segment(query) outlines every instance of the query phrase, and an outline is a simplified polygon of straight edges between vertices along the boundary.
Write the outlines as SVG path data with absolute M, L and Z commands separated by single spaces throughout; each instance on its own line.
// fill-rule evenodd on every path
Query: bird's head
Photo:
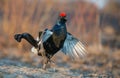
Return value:
M 67 21 L 66 18 L 66 13 L 65 12 L 61 12 L 59 15 L 59 18 L 61 22 L 66 22 Z

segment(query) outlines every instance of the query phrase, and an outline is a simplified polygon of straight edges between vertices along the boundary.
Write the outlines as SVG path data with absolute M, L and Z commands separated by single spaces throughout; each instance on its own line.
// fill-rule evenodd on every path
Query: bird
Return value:
M 82 42 L 75 37 L 70 33 L 67 30 L 66 24 L 67 20 L 66 18 L 67 14 L 65 12 L 61 12 L 58 17 L 57 21 L 54 26 L 50 29 L 45 29 L 44 31 L 40 31 L 39 33 L 39 37 L 38 35 L 37 39 L 34 39 L 32 35 L 28 33 L 16 34 L 14 36 L 15 40 L 18 40 L 16 41 L 21 42 L 22 39 L 25 39 L 26 40 L 33 46 L 31 50 L 33 52 L 40 56 L 43 56 L 44 60 L 43 67 L 41 68 L 46 69 L 46 67 L 49 61 L 50 62 L 51 62 L 51 58 L 58 52 L 60 51 L 64 53 L 64 54 L 69 56 L 70 58 L 74 59 L 78 58 L 83 57 L 85 56 L 87 51 L 86 51 L 85 47 Z

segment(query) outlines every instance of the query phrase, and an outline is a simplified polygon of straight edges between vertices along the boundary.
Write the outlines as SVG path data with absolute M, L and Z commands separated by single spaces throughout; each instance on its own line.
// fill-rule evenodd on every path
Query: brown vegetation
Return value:
M 14 39 L 14 34 L 19 33 L 27 32 L 31 34 L 36 38 L 38 36 L 38 32 L 45 29 L 46 28 L 50 29 L 55 23 L 59 13 L 64 10 L 67 14 L 67 20 L 68 18 L 67 27 L 68 31 L 81 40 L 85 44 L 87 44 L 87 49 L 89 53 L 88 54 L 86 58 L 80 60 L 74 61 L 73 61 L 61 53 L 56 54 L 54 58 L 53 59 L 56 63 L 56 68 L 60 67 L 63 69 L 65 68 L 73 72 L 73 75 L 77 74 L 76 73 L 80 74 L 79 77 L 83 77 L 83 75 L 86 75 L 92 77 L 102 77 L 97 75 L 104 73 L 109 73 L 113 74 L 110 78 L 112 78 L 113 75 L 117 78 L 119 75 L 119 68 L 120 70 L 119 62 L 120 60 L 119 55 L 120 55 L 119 51 L 109 53 L 110 49 L 105 49 L 99 50 L 98 46 L 99 46 L 99 17 L 99 13 L 96 6 L 90 3 L 84 2 L 83 0 L 79 1 L 69 1 L 67 0 L 64 2 L 52 0 L 0 0 L 0 59 L 0 72 L 4 73 L 8 72 L 7 73 L 11 72 L 11 70 L 8 71 L 7 69 L 12 69 L 11 67 L 18 66 L 18 67 L 13 70 L 18 70 L 21 68 L 27 67 L 26 70 L 19 70 L 24 72 L 26 71 L 28 72 L 32 69 L 35 69 L 35 70 L 35 72 L 30 72 L 33 74 L 24 74 L 23 72 L 23 75 L 31 76 L 35 73 L 40 71 L 36 69 L 34 68 L 39 68 L 42 62 L 41 58 L 36 55 L 29 53 L 30 49 L 31 46 L 25 41 L 23 40 L 19 45 Z M 105 32 L 113 34 L 114 30 L 108 26 L 108 29 L 106 26 Z M 110 14 L 114 16 L 118 16 L 113 13 L 108 13 L 113 11 L 109 10 L 106 7 L 104 13 Z M 30 68 L 28 65 L 24 64 L 19 68 L 19 64 L 18 62 L 20 62 L 20 66 L 23 62 L 29 64 L 31 64 L 29 65 L 34 67 Z M 70 78 L 68 77 L 74 78 L 74 76 L 72 76 L 65 75 L 63 76 Z M 114 9 L 116 13 L 117 12 L 119 11 Z M 18 74 L 20 75 L 20 71 Z M 12 65 L 13 66 L 10 66 L 8 65 Z M 59 73 L 56 74 L 59 75 Z M 8 59 L 3 59 L 6 58 Z M 3 66 L 6 65 L 7 65 L 7 66 Z
M 92 33 L 93 35 L 97 35 L 96 32 L 98 30 L 93 30 L 96 28 L 97 14 L 97 10 L 95 6 L 91 4 L 80 1 L 81 2 L 61 2 L 45 0 L 46 1 L 36 0 L 33 1 L 29 0 L 17 0 L 19 1 L 13 0 L 1 0 L 1 15 L 0 28 L 1 26 L 0 32 L 1 36 L 4 38 L 2 42 L 0 43 L 6 44 L 5 47 L 8 46 L 15 46 L 17 45 L 13 38 L 14 34 L 17 33 L 27 32 L 31 33 L 35 38 L 38 34 L 38 31 L 43 30 L 46 28 L 50 28 L 49 29 L 53 26 L 56 21 L 54 20 L 56 20 L 59 13 L 59 12 L 63 11 L 67 12 L 68 23 L 67 24 L 68 31 L 70 32 L 79 38 L 80 36 L 82 40 L 83 39 L 84 39 L 90 43 L 91 42 L 95 39 L 96 36 L 91 37 Z M 1 44 L 0 44 L 1 46 L 5 46 Z M 24 44 L 23 42 L 22 44 Z

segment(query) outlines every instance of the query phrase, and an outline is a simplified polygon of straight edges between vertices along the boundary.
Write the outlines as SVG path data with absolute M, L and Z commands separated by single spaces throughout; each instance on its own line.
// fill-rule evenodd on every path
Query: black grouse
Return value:
M 45 69 L 47 64 L 49 64 L 47 63 L 52 61 L 50 60 L 53 56 L 56 53 L 60 50 L 67 55 L 73 58 L 79 58 L 81 56 L 83 57 L 86 53 L 84 46 L 79 40 L 74 37 L 69 33 L 67 32 L 66 25 L 66 14 L 65 12 L 61 12 L 58 19 L 56 24 L 55 24 L 51 30 L 46 29 L 42 32 L 39 32 L 39 37 L 35 40 L 29 33 L 15 34 L 14 38 L 19 42 L 21 42 L 21 39 L 25 39 L 26 40 L 32 45 L 33 45 L 32 52 L 37 53 L 39 55 L 44 57 L 45 59 L 44 58 L 44 63 L 43 68 Z

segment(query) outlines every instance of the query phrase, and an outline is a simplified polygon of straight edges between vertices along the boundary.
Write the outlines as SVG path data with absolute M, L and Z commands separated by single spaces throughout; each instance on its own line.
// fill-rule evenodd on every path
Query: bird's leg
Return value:
M 38 49 L 38 54 L 41 54 L 42 57 L 46 57 L 45 53 L 45 49 L 44 49 L 42 40 L 41 38 L 41 43 L 39 44 L 38 42 L 38 45 L 40 45 Z
M 38 44 L 39 48 L 38 46 L 38 56 L 40 53 L 42 57 L 43 56 L 44 58 L 45 54 L 45 50 L 43 46 L 43 40 L 42 39 L 44 32 L 40 32 L 39 35 L 40 40 Z
M 49 60 L 46 56 L 45 49 L 44 49 L 42 40 L 41 38 L 40 48 L 38 50 L 38 56 L 40 53 L 43 58 L 43 67 L 41 67 L 45 70 L 47 65 L 49 61 Z M 38 45 L 39 45 L 39 44 L 38 43 Z
M 51 67 L 51 63 L 55 64 L 55 62 L 51 60 L 52 56 L 52 55 L 45 54 L 47 55 L 43 57 L 43 69 L 46 69 L 47 64 L 49 63 Z
M 50 60 L 46 57 L 44 57 L 43 63 L 43 67 L 42 67 L 45 71 L 46 69 L 46 67 L 49 61 Z
M 48 59 L 49 63 L 54 63 L 52 64 L 56 63 L 52 60 L 51 59 L 53 55 L 49 55 L 49 61 Z

